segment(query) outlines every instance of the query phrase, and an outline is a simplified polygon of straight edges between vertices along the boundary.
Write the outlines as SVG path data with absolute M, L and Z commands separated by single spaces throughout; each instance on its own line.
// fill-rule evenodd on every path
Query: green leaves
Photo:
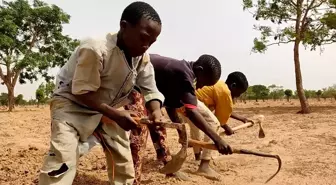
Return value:
M 46 100 L 46 96 L 44 90 L 44 86 L 42 89 L 41 85 L 36 91 L 35 94 L 36 98 L 38 101 L 38 103 L 44 103 Z
M 322 95 L 322 91 L 321 90 L 317 90 L 319 91 L 316 91 L 316 94 L 318 97 Z
M 38 88 L 35 93 L 36 97 L 36 99 L 37 99 L 39 103 L 44 103 L 49 99 L 51 98 L 55 87 L 55 84 L 53 82 L 49 82 L 45 84 L 44 83 L 40 84 Z
M 243 10 L 245 10 L 253 7 L 253 4 L 252 0 L 243 0 Z
M 327 14 L 326 12 L 321 20 L 321 23 L 325 24 L 328 28 L 332 29 L 336 29 L 336 14 L 332 12 L 327 12 Z
M 293 96 L 293 91 L 290 89 L 286 89 L 284 92 L 284 94 L 287 96 L 285 97 L 289 97 Z
M 27 103 L 26 100 L 25 101 L 22 94 L 20 94 L 14 98 L 16 100 L 14 100 L 16 105 L 25 105 Z M 5 106 L 3 105 L 8 105 L 8 94 L 6 93 L 1 93 L 0 96 L 0 105 Z
M 15 0 L 13 1 L 3 1 L 0 7 L 0 65 L 4 65 L 6 71 L 0 70 L 0 77 L 4 84 L 6 84 L 8 90 L 13 89 L 17 81 L 20 83 L 32 82 L 37 80 L 40 75 L 48 82 L 54 78 L 49 75 L 49 70 L 54 67 L 63 65 L 69 57 L 71 53 L 78 44 L 78 41 L 72 39 L 66 35 L 63 35 L 63 24 L 68 24 L 71 17 L 56 5 L 49 5 L 43 1 L 37 0 L 30 1 L 24 0 Z M 12 102 L 8 110 L 12 110 L 13 106 Z
M 278 86 L 274 84 L 273 84 L 269 86 L 268 85 L 269 92 L 270 90 L 269 97 L 272 98 L 274 100 L 281 99 L 284 95 L 284 91 L 282 86 Z
M 69 57 L 71 53 L 78 44 L 78 40 L 73 40 L 69 37 L 62 34 L 63 24 L 68 24 L 71 17 L 62 10 L 62 9 L 55 5 L 50 5 L 39 0 L 34 0 L 31 4 L 26 0 L 18 0 L 7 2 L 5 0 L 0 8 L 0 61 L 4 61 L 10 69 L 9 73 L 20 73 L 19 80 L 20 83 L 32 82 L 37 80 L 39 74 L 48 81 L 53 78 L 47 74 L 50 68 L 63 65 Z
M 334 86 L 331 86 L 327 88 L 323 89 L 322 94 L 323 97 L 328 98 L 334 98 L 336 101 L 336 85 L 332 85 Z
M 263 41 L 257 39 L 259 38 L 255 38 L 253 42 L 254 42 L 254 47 L 253 45 L 252 51 L 257 52 L 263 53 L 267 50 L 267 46 L 265 44 L 266 41 L 265 40 Z
M 324 45 L 336 42 L 336 0 L 328 0 L 330 1 L 318 0 L 297 1 L 289 0 L 272 0 L 268 1 L 262 0 L 243 0 L 243 9 L 252 13 L 254 18 L 258 21 L 263 21 L 263 25 L 253 27 L 260 32 L 260 37 L 254 39 L 254 46 L 252 49 L 253 52 L 260 52 L 262 53 L 266 51 L 268 46 L 284 44 L 296 41 L 301 42 L 307 48 L 314 50 Z
M 259 99 L 265 99 L 267 98 L 269 94 L 269 90 L 266 86 L 262 85 L 256 85 L 252 86 L 252 92 L 254 93 L 256 100 Z

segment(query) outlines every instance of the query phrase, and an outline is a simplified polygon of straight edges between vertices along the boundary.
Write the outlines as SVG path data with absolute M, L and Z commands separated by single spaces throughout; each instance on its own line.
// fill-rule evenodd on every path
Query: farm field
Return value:
M 257 102 L 251 101 L 246 104 L 239 103 L 235 105 L 237 112 L 250 117 L 261 113 L 266 117 L 263 125 L 266 135 L 263 139 L 258 139 L 258 126 L 241 130 L 231 137 L 224 136 L 230 146 L 279 154 L 283 161 L 283 167 L 279 174 L 268 184 L 285 185 L 302 185 L 307 184 L 322 185 L 335 184 L 336 178 L 336 102 L 330 100 L 324 101 L 311 100 L 313 113 L 306 115 L 299 115 L 294 113 L 299 109 L 299 103 L 296 99 L 290 102 L 280 101 Z M 37 176 L 43 160 L 43 156 L 47 151 L 49 146 L 50 124 L 49 111 L 48 106 L 38 107 L 20 107 L 11 113 L 0 111 L 0 185 L 26 185 L 37 184 Z M 155 157 L 155 153 L 150 139 L 148 139 L 144 161 L 142 184 L 175 184 L 179 185 L 206 184 L 210 185 L 263 184 L 277 169 L 276 160 L 244 155 L 234 155 L 222 157 L 211 164 L 222 175 L 219 180 L 211 180 L 193 173 L 197 168 L 198 163 L 194 161 L 192 149 L 189 149 L 189 156 L 182 169 L 193 180 L 189 182 L 183 182 L 172 179 L 168 179 L 158 172 L 160 166 Z M 108 185 L 104 153 L 100 147 L 95 147 L 90 153 L 80 159 L 78 170 L 74 185 Z M 173 130 L 168 131 L 168 140 L 171 151 L 175 152 L 180 148 L 177 144 L 177 133 Z M 234 126 L 240 124 L 232 120 L 229 125 Z

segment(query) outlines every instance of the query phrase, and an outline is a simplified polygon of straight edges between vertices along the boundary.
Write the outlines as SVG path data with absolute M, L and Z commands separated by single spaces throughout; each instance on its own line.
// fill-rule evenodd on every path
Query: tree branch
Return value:
M 19 76 L 21 72 L 21 70 L 17 70 L 16 72 L 15 70 L 15 73 L 12 83 L 13 86 L 15 87 L 16 84 Z
M 7 75 L 6 73 L 7 77 L 11 78 L 9 77 L 11 77 L 11 73 L 10 66 L 11 65 L 10 61 L 5 61 L 6 65 Z
M 291 21 L 296 21 L 296 18 L 291 18 L 293 17 L 287 19 Z
M 292 0 L 290 0 L 290 3 L 295 7 L 298 5 Z
M 302 6 L 303 0 L 299 0 L 297 1 L 298 3 L 296 9 L 296 16 L 297 14 L 296 19 L 295 28 L 296 38 L 297 41 L 301 40 L 300 24 L 300 22 L 302 15 Z
M 307 8 L 305 13 L 302 19 L 301 26 L 301 31 L 300 29 L 301 35 L 303 35 L 309 25 L 313 20 L 307 18 L 308 14 L 309 11 L 313 9 L 317 9 L 316 8 L 321 6 L 322 4 L 326 2 L 326 0 L 321 0 L 317 5 L 313 6 L 316 1 L 314 0 L 313 0 Z
M 31 51 L 34 45 L 37 40 L 38 31 L 37 33 L 36 31 L 34 35 L 33 33 L 33 37 L 29 47 L 29 51 Z
M 334 44 L 336 42 L 334 41 L 329 41 L 322 44 L 323 45 L 327 45 Z
M 1 66 L 0 68 L 0 77 L 5 83 L 5 77 L 3 73 Z
M 266 45 L 267 47 L 270 46 L 275 45 L 286 44 L 296 41 L 294 40 L 290 40 L 286 41 L 281 41 L 273 43 Z
M 322 4 L 327 2 L 327 0 L 321 0 L 321 2 L 320 3 L 316 5 L 311 7 L 310 9 L 314 9 L 321 6 Z
M 308 13 L 312 8 L 315 2 L 315 0 L 312 0 L 312 1 L 307 8 L 305 13 L 302 19 L 302 23 L 300 24 L 304 25 L 304 21 L 306 20 Z M 308 1 L 307 2 L 308 4 Z
M 253 16 L 255 16 L 255 13 L 251 12 L 248 8 L 246 8 L 247 12 L 251 14 Z

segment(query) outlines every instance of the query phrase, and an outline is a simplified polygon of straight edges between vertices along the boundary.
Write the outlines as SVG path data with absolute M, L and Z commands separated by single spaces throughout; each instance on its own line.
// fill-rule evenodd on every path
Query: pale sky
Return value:
M 179 59 L 184 59 L 192 61 L 197 59 L 201 54 L 211 54 L 220 60 L 222 67 L 222 79 L 225 79 L 229 73 L 237 70 L 245 73 L 251 85 L 256 84 L 262 84 L 267 85 L 274 84 L 281 85 L 287 88 L 295 89 L 294 63 L 293 60 L 293 44 L 272 47 L 264 54 L 260 54 L 250 53 L 253 43 L 254 38 L 259 34 L 251 28 L 257 23 L 248 12 L 242 11 L 242 0 L 231 1 L 215 0 L 208 1 L 202 0 L 148 0 L 147 2 L 155 8 L 160 16 L 163 24 L 162 32 L 157 41 L 150 49 L 149 52 Z M 59 5 L 65 12 L 71 15 L 70 24 L 64 26 L 64 33 L 68 34 L 74 38 L 95 37 L 103 37 L 108 32 L 114 32 L 118 31 L 121 14 L 124 8 L 133 1 L 127 0 L 83 0 L 79 1 L 71 0 L 46 0 L 47 3 Z M 336 83 L 336 67 L 335 54 L 336 44 L 327 47 L 321 56 L 319 51 L 314 52 L 306 51 L 301 47 L 301 66 L 304 83 L 303 84 L 306 89 L 320 89 Z M 23 94 L 25 99 L 35 98 L 35 91 L 41 81 L 32 84 L 18 85 L 15 90 L 15 94 Z M 7 91 L 5 86 L 0 85 L 0 92 L 5 92 Z

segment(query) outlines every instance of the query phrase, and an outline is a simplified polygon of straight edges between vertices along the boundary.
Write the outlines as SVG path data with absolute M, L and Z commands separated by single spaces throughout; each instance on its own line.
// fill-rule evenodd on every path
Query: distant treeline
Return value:
M 254 85 L 249 87 L 247 91 L 238 99 L 242 101 L 249 100 L 253 100 L 257 101 L 262 100 L 262 101 L 267 100 L 274 100 L 274 101 L 278 100 L 287 99 L 288 102 L 291 99 L 298 99 L 297 92 L 290 89 L 285 89 L 281 86 L 273 85 L 268 86 L 262 85 Z M 55 86 L 54 82 L 50 82 L 45 84 L 43 83 L 39 86 L 35 93 L 35 99 L 25 100 L 22 93 L 15 97 L 15 105 L 35 105 L 44 104 L 48 102 L 52 95 L 53 90 Z M 305 94 L 307 98 L 315 98 L 319 100 L 322 99 L 332 98 L 336 100 L 336 85 L 334 85 L 329 87 L 318 90 L 304 90 Z M 0 98 L 0 106 L 8 106 L 8 93 L 1 93 Z
M 268 86 L 262 85 L 253 85 L 248 88 L 248 89 L 239 99 L 243 101 L 246 100 L 253 100 L 257 101 L 262 100 L 262 101 L 271 99 L 272 100 L 277 101 L 275 100 L 287 99 L 287 101 L 290 101 L 290 99 L 296 99 L 298 98 L 297 91 L 293 91 L 290 89 L 285 89 L 281 86 L 273 85 Z M 308 99 L 311 98 L 315 98 L 319 100 L 322 98 L 322 99 L 333 98 L 336 100 L 336 85 L 331 86 L 320 90 L 304 90 L 305 94 L 305 95 Z

